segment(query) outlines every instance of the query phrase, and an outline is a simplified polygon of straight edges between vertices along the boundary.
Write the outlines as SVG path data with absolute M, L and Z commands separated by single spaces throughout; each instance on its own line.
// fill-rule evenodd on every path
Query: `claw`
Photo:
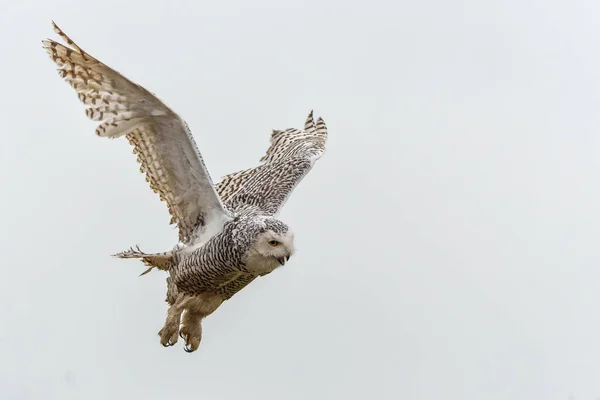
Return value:
M 190 347 L 192 346 L 186 345 L 185 344 L 184 349 L 187 353 L 192 353 L 194 350 Z

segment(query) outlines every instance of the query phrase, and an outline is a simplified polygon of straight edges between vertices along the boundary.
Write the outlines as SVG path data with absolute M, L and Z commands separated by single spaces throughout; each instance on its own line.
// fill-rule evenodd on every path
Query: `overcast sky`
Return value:
M 0 296 L 0 398 L 9 400 L 120 399 L 352 399 L 595 400 L 600 398 L 600 279 L 598 245 L 600 229 L 600 4 L 591 0 L 448 1 L 438 0 L 388 2 L 280 1 L 21 1 L 0 0 L 2 143 L 0 147 L 1 215 Z M 295 230 L 297 253 L 285 267 L 247 287 L 204 321 L 204 338 L 197 353 L 185 354 L 182 343 L 163 349 L 156 334 L 165 321 L 165 274 L 157 272 L 138 278 L 145 267 L 137 261 L 112 259 L 109 255 L 135 244 L 149 252 L 169 250 L 178 240 L 164 204 L 149 189 L 126 140 L 99 139 L 72 89 L 58 77 L 39 40 L 55 36 L 50 24 L 52 18 L 88 52 L 155 93 L 188 121 L 213 178 L 255 165 L 267 146 L 271 128 L 301 127 L 311 108 L 329 124 L 328 151 L 289 199 L 280 217 Z

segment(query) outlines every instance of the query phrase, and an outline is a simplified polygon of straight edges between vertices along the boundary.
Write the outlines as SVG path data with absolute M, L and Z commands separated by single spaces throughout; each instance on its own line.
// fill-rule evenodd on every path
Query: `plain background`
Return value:
M 1 61 L 0 234 L 0 399 L 433 399 L 600 399 L 599 225 L 600 176 L 600 5 L 590 0 L 336 2 L 270 1 L 13 1 L 0 0 Z M 164 349 L 157 335 L 166 315 L 164 274 L 156 272 L 138 279 L 145 266 L 136 261 L 111 259 L 109 255 L 138 243 L 146 251 L 167 251 L 177 242 L 166 208 L 148 188 L 126 141 L 99 140 L 73 90 L 57 76 L 54 65 L 41 48 L 40 39 L 56 36 L 49 25 L 52 18 L 87 51 L 158 95 L 188 121 L 215 181 L 227 173 L 255 165 L 267 146 L 271 128 L 300 127 L 311 108 L 329 124 L 328 151 L 293 194 L 280 217 L 295 230 L 298 252 L 290 264 L 243 290 L 204 322 L 204 338 L 198 353 L 186 354 L 181 345 Z

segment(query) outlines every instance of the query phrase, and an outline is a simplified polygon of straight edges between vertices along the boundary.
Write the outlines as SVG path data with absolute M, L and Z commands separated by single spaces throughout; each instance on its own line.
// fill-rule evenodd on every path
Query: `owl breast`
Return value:
M 277 260 L 271 257 L 265 257 L 259 253 L 253 252 L 248 254 L 245 260 L 245 265 L 247 270 L 251 273 L 257 276 L 265 275 L 270 273 L 281 265 Z

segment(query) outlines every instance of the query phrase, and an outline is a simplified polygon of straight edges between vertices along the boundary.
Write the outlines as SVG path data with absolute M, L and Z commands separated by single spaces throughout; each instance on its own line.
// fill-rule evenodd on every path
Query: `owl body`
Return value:
M 322 118 L 314 120 L 312 110 L 306 119 L 303 130 L 293 128 L 272 131 L 270 145 L 258 166 L 226 175 L 217 184 L 213 183 L 187 123 L 153 94 L 92 56 L 76 44 L 54 23 L 54 29 L 67 45 L 49 39 L 43 41 L 44 48 L 59 68 L 60 75 L 75 89 L 81 102 L 87 106 L 86 115 L 99 123 L 96 129 L 97 136 L 112 138 L 125 137 L 132 146 L 141 170 L 152 189 L 168 207 L 172 223 L 177 225 L 180 241 L 171 251 L 160 253 L 144 253 L 138 248 L 115 254 L 120 258 L 138 258 L 149 267 L 142 275 L 156 268 L 167 273 L 167 301 L 169 305 L 165 324 L 159 332 L 161 345 L 173 346 L 181 336 L 185 341 L 185 351 L 192 352 L 198 348 L 202 335 L 202 319 L 214 312 L 219 306 L 257 278 L 267 275 L 287 262 L 294 252 L 294 234 L 277 216 L 292 192 L 326 150 L 327 129 Z

